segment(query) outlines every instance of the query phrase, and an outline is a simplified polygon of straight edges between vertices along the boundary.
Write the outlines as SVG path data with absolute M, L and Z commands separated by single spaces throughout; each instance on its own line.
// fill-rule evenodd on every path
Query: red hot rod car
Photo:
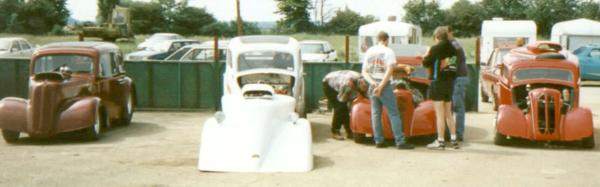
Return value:
M 425 96 L 430 83 L 428 79 L 428 70 L 422 66 L 422 58 L 418 56 L 419 52 L 412 54 L 404 54 L 397 52 L 397 64 L 407 64 L 415 67 L 415 70 L 409 78 L 404 78 L 404 83 L 398 84 L 394 90 L 398 106 L 402 119 L 403 130 L 405 137 L 411 137 L 433 135 L 437 134 L 436 127 L 435 113 L 433 109 L 433 102 L 430 100 L 420 101 Z M 358 94 L 357 98 L 353 100 L 350 116 L 350 126 L 353 132 L 355 142 L 359 143 L 364 141 L 366 134 L 373 134 L 371 118 L 371 103 L 368 97 L 363 94 Z M 382 115 L 382 119 L 384 138 L 389 139 L 393 139 L 393 134 L 390 125 L 390 123 L 385 106 Z M 394 73 L 395 81 L 399 77 L 407 76 L 402 73 Z M 421 52 L 425 51 L 423 47 Z M 400 51 L 407 51 L 405 50 L 397 50 Z M 415 98 L 420 97 L 421 99 Z
M 103 128 L 110 126 L 114 123 L 129 124 L 132 117 L 134 101 L 134 90 L 131 79 L 125 75 L 120 49 L 115 44 L 99 42 L 66 42 L 46 45 L 35 52 L 30 62 L 29 100 L 11 97 L 4 98 L 0 102 L 0 129 L 6 142 L 12 143 L 18 140 L 21 133 L 27 133 L 31 137 L 49 137 L 60 133 L 81 130 L 89 139 L 97 139 Z
M 593 126 L 592 114 L 590 110 L 579 106 L 580 76 L 577 59 L 558 44 L 549 42 L 538 42 L 524 47 L 512 49 L 499 66 L 500 72 L 497 97 L 499 105 L 497 116 L 495 123 L 496 134 L 494 142 L 499 145 L 507 144 L 507 138 L 512 137 L 538 141 L 581 141 L 583 147 L 590 148 L 594 147 Z

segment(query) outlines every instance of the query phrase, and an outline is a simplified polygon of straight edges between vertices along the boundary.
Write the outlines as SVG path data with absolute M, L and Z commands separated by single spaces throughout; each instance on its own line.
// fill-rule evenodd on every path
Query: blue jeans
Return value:
M 464 138 L 465 122 L 465 100 L 467 87 L 469 83 L 469 77 L 467 76 L 460 76 L 462 77 L 457 77 L 454 81 L 454 86 L 452 98 L 452 102 L 453 110 L 456 114 L 456 131 L 457 137 L 461 139 Z
M 384 105 L 387 109 L 391 127 L 394 135 L 396 145 L 404 144 L 405 143 L 402 126 L 402 122 L 400 114 L 397 106 L 395 94 L 394 96 L 393 91 L 393 87 L 388 83 L 381 92 L 380 96 L 378 97 L 371 94 L 370 95 L 372 115 L 372 125 L 374 136 L 375 143 L 380 144 L 384 142 L 383 130 L 382 123 L 382 108 Z M 372 93 L 374 87 L 370 85 L 369 93 Z

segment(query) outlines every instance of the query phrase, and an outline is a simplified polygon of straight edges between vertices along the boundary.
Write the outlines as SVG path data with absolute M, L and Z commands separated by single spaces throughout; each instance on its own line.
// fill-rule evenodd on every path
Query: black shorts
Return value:
M 429 97 L 434 101 L 444 101 L 448 102 L 452 100 L 453 89 L 453 85 L 454 87 L 453 81 L 447 80 L 436 80 L 431 82 L 431 84 L 429 92 Z

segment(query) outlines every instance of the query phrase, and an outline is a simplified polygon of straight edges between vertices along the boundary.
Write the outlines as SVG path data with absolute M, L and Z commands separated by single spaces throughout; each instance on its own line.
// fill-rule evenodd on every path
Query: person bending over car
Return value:
M 328 73 L 323 80 L 323 90 L 330 106 L 333 107 L 333 117 L 331 127 L 332 138 L 338 140 L 344 140 L 344 138 L 340 132 L 341 127 L 343 124 L 348 139 L 352 139 L 353 135 L 349 125 L 349 108 L 352 92 L 358 90 L 358 82 L 361 77 L 361 75 L 357 72 L 349 70 L 342 70 Z
M 386 147 L 384 140 L 382 124 L 382 108 L 384 105 L 387 109 L 391 128 L 393 132 L 396 146 L 399 149 L 413 149 L 414 145 L 407 143 L 403 134 L 401 117 L 398 109 L 395 96 L 393 92 L 393 86 L 390 85 L 390 78 L 391 80 L 393 70 L 396 64 L 396 57 L 394 51 L 387 46 L 388 44 L 389 35 L 384 32 L 380 32 L 377 37 L 378 43 L 367 50 L 363 63 L 362 70 L 362 75 L 369 84 L 369 92 L 372 109 L 372 123 L 374 134 L 374 138 L 377 148 L 382 148 Z M 411 68 L 407 65 L 405 65 L 406 71 L 410 72 Z
M 456 138 L 456 130 L 452 114 L 451 105 L 453 89 L 454 74 L 448 64 L 451 59 L 456 57 L 456 51 L 454 47 L 448 39 L 448 32 L 446 27 L 439 27 L 435 29 L 434 34 L 435 45 L 431 47 L 423 61 L 424 66 L 429 68 L 431 72 L 429 78 L 432 80 L 429 92 L 429 97 L 434 101 L 434 109 L 436 117 L 437 135 L 437 140 L 426 146 L 431 149 L 443 149 L 446 147 L 444 136 L 446 125 L 448 125 L 451 135 L 450 147 L 457 149 L 459 148 Z

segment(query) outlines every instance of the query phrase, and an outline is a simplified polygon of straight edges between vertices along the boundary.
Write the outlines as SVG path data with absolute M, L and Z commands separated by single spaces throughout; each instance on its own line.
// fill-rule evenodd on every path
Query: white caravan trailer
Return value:
M 485 20 L 482 25 L 481 35 L 480 56 L 480 61 L 482 64 L 486 64 L 489 57 L 495 48 L 499 48 L 516 47 L 517 38 L 523 38 L 526 45 L 527 44 L 536 42 L 537 38 L 537 27 L 534 21 L 528 20 L 516 20 L 506 21 L 501 18 L 495 18 L 492 20 Z
M 394 45 L 417 44 L 421 44 L 422 32 L 421 27 L 407 23 L 402 22 L 390 21 L 380 21 L 360 26 L 358 33 L 358 53 L 360 62 L 362 62 L 363 56 L 367 49 L 375 44 L 377 40 L 376 39 L 377 34 L 382 31 L 386 32 L 390 37 L 389 44 L 391 48 Z
M 595 43 L 600 45 L 600 22 L 582 18 L 583 19 L 578 19 L 556 23 L 552 28 L 551 41 L 559 43 L 565 48 L 572 51 L 582 46 Z

